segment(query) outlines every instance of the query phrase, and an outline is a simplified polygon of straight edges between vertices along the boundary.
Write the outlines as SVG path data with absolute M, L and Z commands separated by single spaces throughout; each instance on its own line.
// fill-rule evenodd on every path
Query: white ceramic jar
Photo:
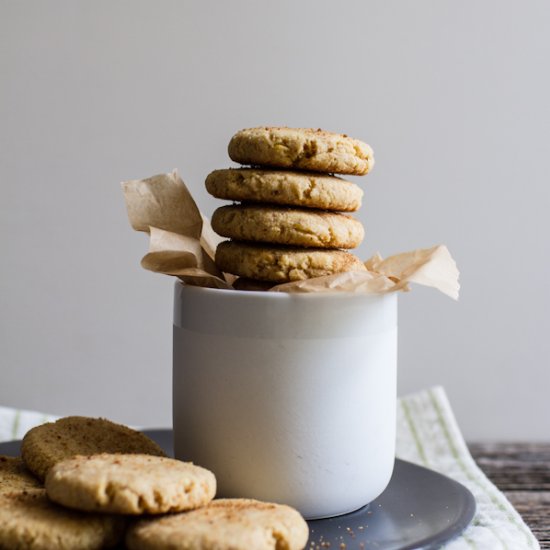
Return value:
M 393 470 L 395 445 L 397 334 L 397 295 L 315 294 L 293 294 L 209 289 L 190 286 L 177 282 L 175 288 L 173 370 L 173 410 L 175 454 L 177 458 L 192 461 L 213 471 L 217 477 L 219 497 L 246 497 L 288 504 L 296 508 L 309 520 L 348 513 L 375 499 L 387 486 Z

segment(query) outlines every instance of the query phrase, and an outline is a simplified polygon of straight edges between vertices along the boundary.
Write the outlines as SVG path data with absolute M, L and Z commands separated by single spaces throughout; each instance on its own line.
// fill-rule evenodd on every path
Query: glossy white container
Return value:
M 175 287 L 173 371 L 173 410 L 175 454 L 177 458 L 192 461 L 213 471 L 218 479 L 218 497 L 247 497 L 288 504 L 296 508 L 308 519 L 339 515 L 355 510 L 376 498 L 387 486 L 393 470 L 395 447 L 397 335 L 397 294 L 364 296 L 348 294 L 294 294 L 206 289 L 177 283 Z

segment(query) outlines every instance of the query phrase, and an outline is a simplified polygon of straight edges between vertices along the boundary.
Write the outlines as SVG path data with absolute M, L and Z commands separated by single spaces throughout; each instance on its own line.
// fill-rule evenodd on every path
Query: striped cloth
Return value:
M 444 546 L 445 550 L 507 550 L 540 549 L 539 544 L 519 515 L 501 492 L 488 480 L 475 463 L 468 451 L 443 388 L 436 387 L 399 399 L 397 414 L 397 455 L 401 458 L 435 470 L 454 479 L 469 488 L 476 498 L 477 512 L 472 523 L 463 534 Z M 55 419 L 55 417 L 34 412 L 0 407 L 0 441 L 19 439 L 33 426 Z
M 399 399 L 397 413 L 397 455 L 402 458 L 437 471 L 463 484 L 474 494 L 477 505 L 477 511 L 473 521 L 463 534 L 443 547 L 447 550 L 509 550 L 540 549 L 539 543 L 505 496 L 489 481 L 476 464 L 469 452 L 458 426 L 444 390 L 439 386 Z
M 0 441 L 7 441 L 21 439 L 28 430 L 42 423 L 52 421 L 58 417 L 32 411 L 12 409 L 12 408 L 0 407 Z

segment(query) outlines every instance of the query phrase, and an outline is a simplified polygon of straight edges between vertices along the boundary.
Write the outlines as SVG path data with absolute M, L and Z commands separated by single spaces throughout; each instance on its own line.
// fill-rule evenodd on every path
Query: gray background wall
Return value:
M 1 342 L 0 405 L 36 409 L 54 413 L 100 415 L 137 425 L 170 425 L 171 333 L 172 279 L 142 271 L 138 264 L 147 247 L 146 237 L 129 229 L 119 182 L 178 168 L 205 213 L 210 214 L 218 203 L 203 190 L 204 177 L 213 169 L 232 165 L 225 152 L 230 136 L 241 127 L 276 124 L 321 127 L 364 139 L 374 147 L 377 162 L 374 172 L 360 181 L 366 191 L 360 216 L 368 234 L 358 254 L 365 258 L 378 250 L 384 255 L 446 242 L 461 269 L 462 295 L 458 304 L 434 291 L 418 288 L 400 299 L 399 391 L 403 393 L 443 383 L 468 439 L 550 439 L 550 412 L 549 261 L 550 31 L 550 3 L 543 1 L 290 2 L 134 1 L 0 1 Z

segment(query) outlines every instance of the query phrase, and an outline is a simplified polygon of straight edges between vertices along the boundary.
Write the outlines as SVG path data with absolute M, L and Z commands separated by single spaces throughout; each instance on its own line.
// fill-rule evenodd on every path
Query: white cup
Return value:
M 173 348 L 173 410 L 175 454 L 177 458 L 194 462 L 213 471 L 218 480 L 218 496 L 251 498 L 288 504 L 296 508 L 309 520 L 352 512 L 376 498 L 387 486 L 393 470 L 395 446 L 397 336 L 397 295 L 329 294 L 297 294 L 220 290 L 187 286 L 177 281 L 175 288 Z

